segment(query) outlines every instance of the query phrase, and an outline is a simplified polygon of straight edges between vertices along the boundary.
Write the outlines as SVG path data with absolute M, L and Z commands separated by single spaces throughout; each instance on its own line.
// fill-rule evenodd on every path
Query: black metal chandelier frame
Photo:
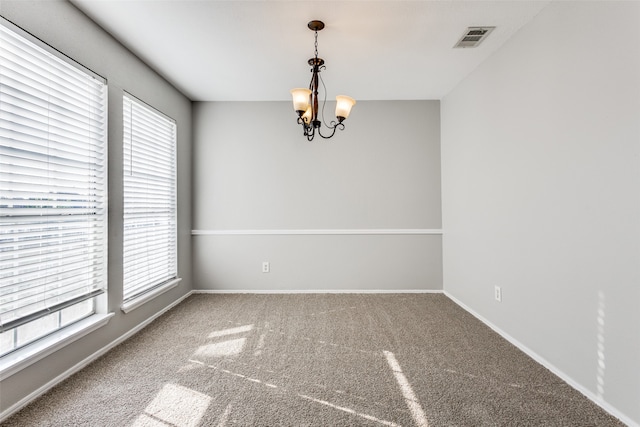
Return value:
M 335 135 L 337 129 L 344 130 L 345 126 L 343 122 L 348 114 L 351 106 L 348 107 L 344 116 L 337 112 L 346 110 L 336 108 L 336 117 L 337 121 L 331 121 L 329 125 L 324 124 L 331 132 L 329 135 L 322 135 L 321 128 L 323 124 L 318 115 L 319 113 L 319 102 L 318 98 L 319 92 L 319 84 L 322 80 L 319 73 L 326 68 L 324 60 L 318 56 L 318 32 L 324 28 L 325 24 L 322 21 L 314 20 L 308 23 L 308 28 L 315 32 L 315 48 L 314 57 L 309 59 L 308 63 L 311 67 L 312 76 L 309 85 L 309 102 L 307 110 L 295 110 L 298 115 L 297 123 L 303 126 L 303 133 L 308 141 L 312 141 L 316 134 L 325 139 L 329 139 Z M 337 99 L 339 103 L 340 98 L 346 98 L 350 100 L 351 105 L 355 104 L 354 100 L 345 96 L 339 96 Z M 323 108 L 326 101 L 326 87 L 325 89 L 325 99 L 323 102 Z

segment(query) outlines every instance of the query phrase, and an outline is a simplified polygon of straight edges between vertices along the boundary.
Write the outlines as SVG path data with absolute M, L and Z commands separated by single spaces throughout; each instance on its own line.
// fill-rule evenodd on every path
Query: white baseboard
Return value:
M 640 425 L 611 405 L 602 399 L 598 397 L 592 392 L 566 374 L 548 361 L 492 323 L 446 291 L 443 291 L 444 295 L 450 299 L 466 311 L 472 315 L 537 362 L 546 368 L 550 371 L 604 410 L 626 424 L 630 427 L 640 427 Z
M 190 291 L 183 296 L 132 329 L 118 338 L 94 353 L 42 386 L 19 401 L 9 407 L 0 413 L 0 423 L 4 422 L 8 418 L 55 386 L 87 366 L 91 363 L 147 326 L 156 319 L 191 295 L 194 291 Z
M 418 289 L 398 290 L 345 290 L 337 289 L 321 290 L 323 289 L 303 290 L 290 289 L 282 290 L 227 290 L 216 290 L 196 289 L 191 292 L 195 294 L 428 294 L 432 293 L 437 294 L 442 294 L 444 290 L 422 290 Z

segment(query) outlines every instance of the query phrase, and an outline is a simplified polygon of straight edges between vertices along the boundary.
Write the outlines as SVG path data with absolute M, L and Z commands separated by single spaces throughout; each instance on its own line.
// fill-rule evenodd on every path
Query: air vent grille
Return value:
M 459 40 L 454 47 L 457 48 L 473 48 L 478 46 L 496 27 L 469 27 L 462 36 Z

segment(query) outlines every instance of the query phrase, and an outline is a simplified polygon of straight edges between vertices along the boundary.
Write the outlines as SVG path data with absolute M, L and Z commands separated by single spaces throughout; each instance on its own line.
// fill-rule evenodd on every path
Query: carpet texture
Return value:
M 623 425 L 441 294 L 348 295 L 332 294 L 296 295 L 193 295 L 133 337 L 5 421 L 6 426 L 344 426 L 616 426 Z

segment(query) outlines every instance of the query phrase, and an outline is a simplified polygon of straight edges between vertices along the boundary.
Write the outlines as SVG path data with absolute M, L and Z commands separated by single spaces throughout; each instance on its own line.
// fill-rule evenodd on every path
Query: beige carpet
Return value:
M 194 295 L 123 344 L 13 416 L 3 426 L 19 426 L 399 426 L 614 426 L 623 425 L 442 295 L 437 294 L 353 295 L 297 295 Z

